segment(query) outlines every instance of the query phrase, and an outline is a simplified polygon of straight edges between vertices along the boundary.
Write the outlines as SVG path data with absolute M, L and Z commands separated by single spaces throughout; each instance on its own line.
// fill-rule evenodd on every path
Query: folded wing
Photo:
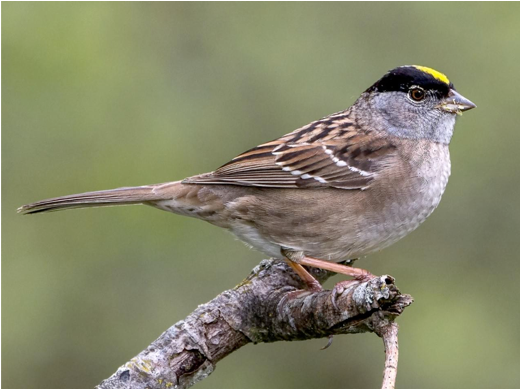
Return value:
M 379 137 L 361 130 L 349 119 L 347 112 L 342 112 L 312 123 L 278 139 L 258 146 L 243 153 L 213 172 L 184 179 L 183 183 L 204 184 L 222 184 L 246 186 L 281 188 L 317 188 L 366 189 L 376 177 L 378 172 L 386 166 L 389 158 L 394 155 L 395 147 L 386 137 Z

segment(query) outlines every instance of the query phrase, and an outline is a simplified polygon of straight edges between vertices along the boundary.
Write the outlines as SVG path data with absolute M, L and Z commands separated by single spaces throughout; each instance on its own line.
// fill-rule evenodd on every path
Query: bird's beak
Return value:
M 471 109 L 476 108 L 476 105 L 472 102 L 464 97 L 456 91 L 454 89 L 450 89 L 448 96 L 444 99 L 441 102 L 437 107 L 447 112 L 451 113 L 455 113 L 461 115 L 463 111 L 466 111 Z

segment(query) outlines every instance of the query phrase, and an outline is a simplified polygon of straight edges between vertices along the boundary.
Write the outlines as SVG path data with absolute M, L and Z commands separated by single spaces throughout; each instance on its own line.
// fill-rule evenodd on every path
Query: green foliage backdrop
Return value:
M 417 298 L 399 321 L 401 328 L 401 357 L 398 381 L 399 388 L 520 388 L 520 343 L 518 298 L 520 209 L 519 120 L 520 6 L 516 3 L 404 3 L 2 3 L 2 166 L 3 288 L 2 381 L 6 388 L 91 388 L 195 307 L 242 280 L 263 256 L 246 248 L 223 231 L 201 222 L 142 207 L 95 209 L 24 217 L 14 214 L 19 205 L 39 199 L 83 191 L 170 181 L 214 169 L 245 149 L 277 137 L 315 119 L 343 109 L 387 70 L 402 64 L 422 64 L 445 72 L 463 94 L 479 106 L 460 119 L 452 143 L 452 178 L 440 207 L 420 229 L 394 246 L 358 263 L 376 274 L 393 274 L 402 290 Z M 221 362 L 214 376 L 200 384 L 199 388 L 373 388 L 379 386 L 384 357 L 381 342 L 373 335 L 338 337 L 328 351 L 318 351 L 325 341 L 249 346 Z

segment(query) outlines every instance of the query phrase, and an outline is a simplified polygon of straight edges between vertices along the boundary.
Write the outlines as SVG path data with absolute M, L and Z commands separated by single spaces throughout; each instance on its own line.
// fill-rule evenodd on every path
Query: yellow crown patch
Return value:
M 446 75 L 431 68 L 422 66 L 414 65 L 412 66 L 415 67 L 415 68 L 429 74 L 435 78 L 436 79 L 449 85 L 451 83 L 450 82 Z

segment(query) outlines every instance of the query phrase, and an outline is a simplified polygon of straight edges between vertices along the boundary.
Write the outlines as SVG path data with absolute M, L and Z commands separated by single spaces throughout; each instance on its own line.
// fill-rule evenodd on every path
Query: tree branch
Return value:
M 145 350 L 117 370 L 114 374 L 99 385 L 97 389 L 110 389 L 131 388 L 135 389 L 188 388 L 212 373 L 217 362 L 248 343 L 302 340 L 325 337 L 333 335 L 369 332 L 374 332 L 384 340 L 386 356 L 383 389 L 394 389 L 397 370 L 397 325 L 394 321 L 413 300 L 411 296 L 401 294 L 394 284 L 394 278 L 385 275 L 363 283 L 354 283 L 343 291 L 337 298 L 338 309 L 334 308 L 331 299 L 331 291 L 311 292 L 305 291 L 301 280 L 284 262 L 264 259 L 241 284 L 222 293 L 208 303 L 201 305 L 187 317 L 167 330 Z M 334 273 L 316 269 L 308 269 L 322 283 Z

